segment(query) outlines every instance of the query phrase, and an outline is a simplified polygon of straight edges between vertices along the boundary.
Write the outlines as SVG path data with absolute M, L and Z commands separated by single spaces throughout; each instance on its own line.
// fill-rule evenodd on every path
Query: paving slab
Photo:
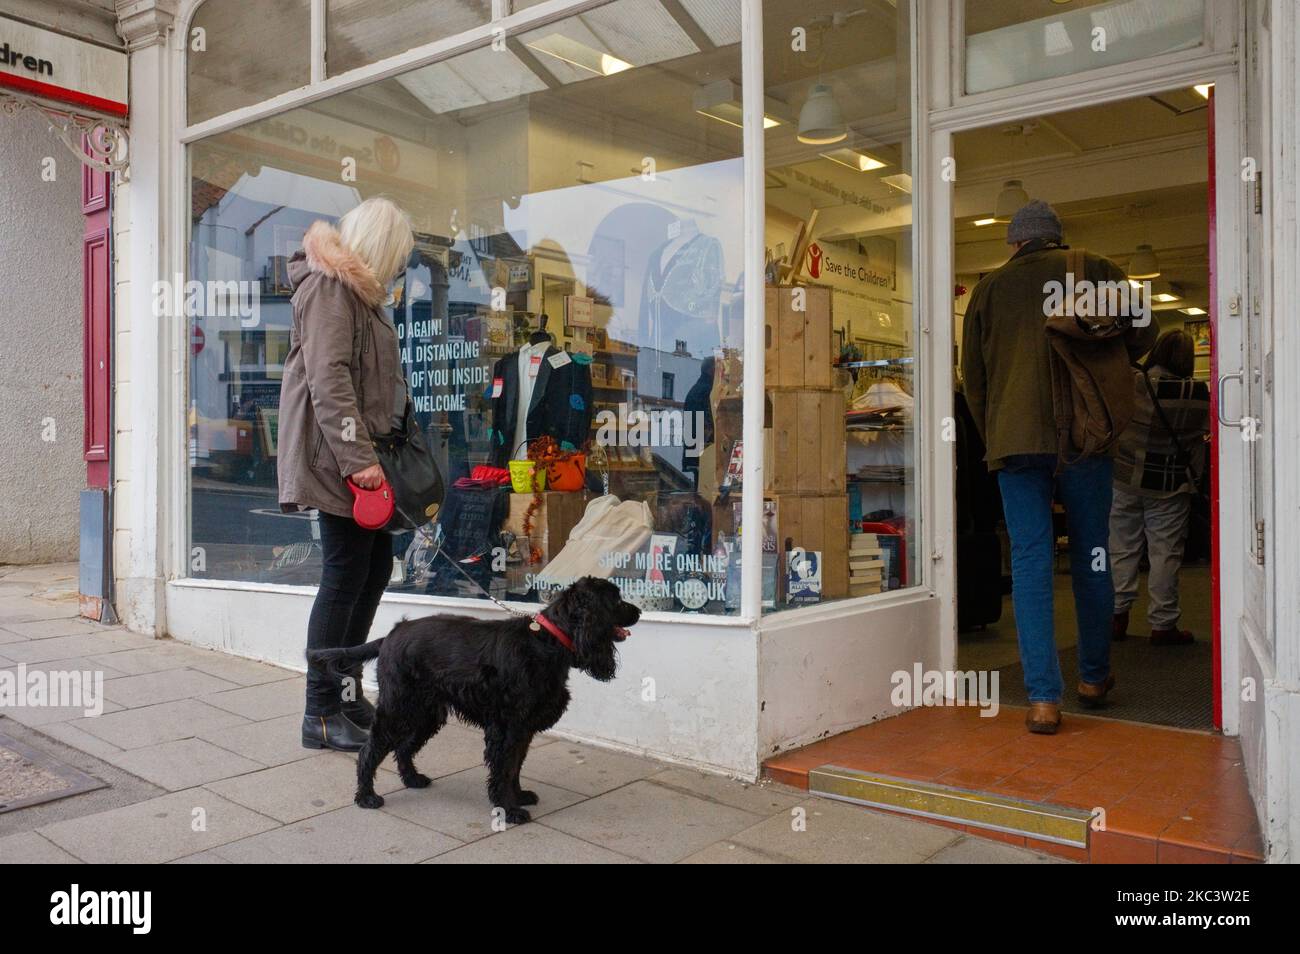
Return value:
M 926 859 L 925 864 L 1071 864 L 1069 860 L 1022 848 L 985 838 L 967 835 Z
M 83 861 L 94 863 L 127 863 L 156 864 L 182 857 L 276 827 L 276 821 L 224 798 L 205 788 L 196 788 L 162 796 L 127 806 L 45 826 L 38 833 Z
M 766 780 L 756 783 L 749 783 L 692 769 L 675 767 L 658 772 L 648 777 L 647 781 L 761 815 L 768 815 L 788 809 L 807 799 L 808 793 Z
M 99 716 L 87 716 L 87 709 L 84 705 L 66 706 L 7 706 L 0 709 L 0 715 L 26 726 L 38 727 L 61 722 L 79 722 L 85 719 L 103 718 L 107 715 L 121 711 L 123 707 L 107 699 L 97 701 L 103 713 Z
M 762 820 L 762 816 L 644 781 L 638 781 L 564 809 L 547 818 L 546 825 L 587 841 L 644 861 L 659 863 L 672 863 L 696 853 L 714 842 L 751 827 Z
M 233 863 L 354 864 L 387 864 L 420 862 L 456 848 L 462 843 L 440 832 L 430 830 L 383 812 L 349 806 L 213 849 L 211 853 Z
M 385 797 L 387 804 L 380 810 L 428 828 L 448 834 L 463 842 L 468 842 L 494 834 L 493 807 L 489 801 L 486 789 L 487 769 L 482 765 L 455 774 L 435 779 L 432 785 L 423 789 L 400 789 Z M 525 777 L 521 777 L 521 787 L 537 792 L 540 803 L 527 807 L 535 820 L 581 801 L 580 795 Z
M 199 786 L 205 783 L 258 771 L 265 767 L 260 763 L 228 751 L 203 740 L 191 738 L 171 741 L 108 756 L 104 759 L 135 775 L 170 791 L 179 791 Z
M 662 770 L 663 764 L 652 760 L 582 744 L 560 740 L 555 744 L 539 747 L 533 746 L 525 759 L 523 773 L 533 778 L 589 796 L 599 795 Z
M 89 656 L 126 649 L 143 648 L 153 642 L 152 638 L 121 630 L 108 630 L 100 633 L 52 637 L 44 639 L 5 644 L 5 655 L 19 662 L 30 663 Z
M 510 827 L 504 832 L 496 833 L 430 859 L 424 864 L 637 864 L 635 860 L 553 829 L 540 822 Z
M 322 750 L 304 748 L 301 743 L 301 715 L 294 714 L 257 722 L 245 722 L 238 725 L 217 728 L 197 733 L 199 737 L 221 748 L 257 762 L 264 766 L 275 766 L 324 754 Z
M 78 618 L 80 614 L 79 606 L 75 596 L 67 600 L 53 601 L 25 596 L 6 595 L 0 597 L 0 620 L 4 620 L 6 625 L 18 622 L 63 618 Z
M 415 765 L 422 773 L 432 778 L 437 778 L 458 773 L 484 764 L 484 742 L 481 730 L 468 728 L 458 724 L 449 723 L 432 738 L 414 758 Z M 391 754 L 384 764 L 391 764 Z
M 261 721 L 295 713 L 302 717 L 305 700 L 305 680 L 298 678 L 227 690 L 201 696 L 202 701 L 245 717 L 253 721 Z
M 21 832 L 0 839 L 0 864 L 77 864 L 82 863 L 78 859 L 39 834 L 32 832 Z
M 717 842 L 698 852 L 682 860 L 679 864 L 790 864 L 795 863 L 790 859 L 768 854 L 728 841 Z
M 785 811 L 733 835 L 729 841 L 754 850 L 804 863 L 916 863 L 924 860 L 961 837 L 955 830 L 874 812 L 857 806 L 814 798 L 799 804 L 804 813 L 797 818 L 791 811 Z
M 220 652 L 192 647 L 184 647 L 189 650 L 187 665 L 191 668 L 241 686 L 252 686 L 292 679 L 303 680 L 303 674 L 270 664 L 228 655 Z
M 29 673 L 35 671 L 48 672 L 61 672 L 76 671 L 96 673 L 102 673 L 105 681 L 130 674 L 87 657 L 69 657 L 64 659 L 50 660 L 41 662 L 21 663 Z M 0 668 L 15 670 L 19 664 L 15 661 L 1 661 Z
M 193 657 L 193 653 L 170 641 L 154 640 L 152 645 L 146 647 L 98 653 L 88 657 L 92 662 L 116 669 L 124 675 L 139 675 L 147 673 L 168 671 L 183 668 L 190 664 Z
M 321 757 L 305 759 L 210 783 L 206 787 L 226 798 L 286 824 L 331 811 L 352 804 L 356 785 L 354 760 L 341 753 L 327 753 Z M 375 780 L 375 790 L 384 795 L 403 787 L 401 781 L 394 773 L 380 769 Z
M 94 718 L 77 719 L 71 724 L 121 749 L 140 748 L 178 739 L 195 737 L 205 731 L 247 723 L 243 717 L 193 699 L 185 699 L 132 709 L 123 709 Z
M 124 626 L 109 626 L 77 617 L 60 618 L 19 621 L 4 620 L 3 629 L 16 634 L 25 639 L 41 639 L 69 635 L 96 635 L 111 632 L 125 632 Z
M 127 708 L 135 708 L 190 698 L 237 688 L 235 684 L 193 669 L 184 668 L 175 670 L 120 677 L 106 682 L 104 687 L 105 697 Z

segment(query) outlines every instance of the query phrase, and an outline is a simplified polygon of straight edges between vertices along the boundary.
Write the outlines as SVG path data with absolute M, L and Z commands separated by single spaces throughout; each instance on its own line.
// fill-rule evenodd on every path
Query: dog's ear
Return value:
M 616 632 L 613 612 L 619 601 L 618 588 L 608 581 L 584 576 L 566 589 L 548 610 L 548 615 L 569 634 L 574 643 L 574 665 L 600 681 L 608 681 L 616 674 L 617 662 L 614 637 Z

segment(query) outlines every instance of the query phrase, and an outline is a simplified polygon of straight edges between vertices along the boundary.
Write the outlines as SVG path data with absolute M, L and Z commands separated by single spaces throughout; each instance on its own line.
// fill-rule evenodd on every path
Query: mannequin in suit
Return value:
M 546 328 L 547 316 L 542 315 L 537 329 L 516 353 L 499 359 L 494 366 L 490 393 L 493 404 L 492 459 L 494 465 L 504 467 L 509 460 L 526 457 L 527 442 L 542 436 L 551 436 L 565 449 L 578 449 L 587 441 L 592 417 L 592 390 L 588 356 L 574 355 L 556 348 Z

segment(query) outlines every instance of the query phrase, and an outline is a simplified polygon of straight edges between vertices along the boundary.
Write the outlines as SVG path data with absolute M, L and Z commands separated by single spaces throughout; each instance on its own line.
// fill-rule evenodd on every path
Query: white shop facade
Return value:
M 480 587 L 518 611 L 535 611 L 550 562 L 611 577 L 646 606 L 612 684 L 572 679 L 574 702 L 557 729 L 566 736 L 752 780 L 770 755 L 898 713 L 893 673 L 958 669 L 954 464 L 955 220 L 998 202 L 999 177 L 964 179 L 952 143 L 964 132 L 1166 91 L 1213 85 L 1212 160 L 1216 430 L 1216 694 L 1220 730 L 1243 738 L 1255 800 L 1275 858 L 1298 838 L 1300 641 L 1297 461 L 1297 383 L 1282 370 L 1300 363 L 1295 260 L 1296 14 L 1289 3 L 1145 2 L 998 5 L 818 0 L 579 0 L 366 3 L 306 0 L 254 7 L 226 0 L 136 4 L 120 26 L 130 50 L 130 171 L 115 187 L 114 606 L 131 628 L 299 669 L 321 551 L 311 516 L 280 514 L 274 491 L 279 380 L 291 328 L 286 264 L 313 220 L 333 220 L 369 195 L 387 195 L 410 213 L 417 247 L 389 302 L 418 414 L 450 485 L 436 537 L 396 536 L 394 574 L 372 636 L 402 617 L 445 611 L 500 616 Z M 570 387 L 532 433 L 586 453 L 582 487 L 516 492 L 479 469 L 528 456 L 528 445 L 499 449 L 519 423 L 492 400 L 503 369 L 540 337 L 537 390 Z M 1247 158 L 1266 172 L 1267 190 L 1241 175 Z M 1095 28 L 1110 30 L 1107 50 L 1092 50 Z

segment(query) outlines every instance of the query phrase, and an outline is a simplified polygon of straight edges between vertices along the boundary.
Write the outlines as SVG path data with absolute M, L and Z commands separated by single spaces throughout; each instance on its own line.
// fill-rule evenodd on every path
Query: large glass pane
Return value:
M 769 520 L 764 539 L 772 577 L 772 609 L 877 593 L 917 584 L 914 377 L 915 337 L 913 304 L 910 7 L 908 2 L 844 4 L 778 0 L 764 4 L 764 55 L 766 110 L 766 216 L 767 272 L 766 329 L 767 437 L 764 498 Z
M 740 58 L 737 29 L 725 44 L 719 21 L 689 29 L 655 0 L 622 0 L 514 37 L 503 51 L 484 48 L 191 145 L 192 276 L 203 290 L 236 279 L 257 295 L 256 309 L 206 308 L 193 316 L 190 416 L 194 574 L 227 579 L 313 583 L 319 578 L 320 549 L 313 515 L 278 511 L 276 469 L 280 374 L 293 340 L 288 261 L 314 219 L 334 220 L 365 197 L 384 193 L 408 211 L 416 227 L 416 250 L 385 311 L 398 330 L 417 418 L 438 455 L 449 489 L 438 523 L 394 538 L 394 588 L 416 593 L 537 599 L 580 574 L 610 577 L 643 606 L 668 611 L 737 612 L 740 604 L 736 512 L 742 488 L 728 461 L 738 462 L 742 335 L 743 175 L 741 129 L 730 121 L 739 102 Z M 568 464 L 546 465 L 548 452 L 583 452 L 585 479 Z M 479 468 L 498 468 L 522 481 L 517 488 Z M 738 25 L 739 2 L 712 3 L 715 19 L 725 6 Z M 529 482 L 528 470 L 553 483 L 543 489 Z M 535 399 L 516 400 L 525 380 Z
M 310 80 L 310 0 L 280 0 L 256 5 L 255 23 L 248 3 L 243 0 L 206 0 L 193 16 L 187 41 L 187 121 L 193 124 L 307 84 Z
M 1001 0 L 965 0 L 966 93 L 975 93 L 1089 70 L 1199 46 L 1202 42 L 1205 0 L 1074 0 L 1070 2 L 1005 2 Z
M 329 75 L 338 74 L 487 23 L 491 17 L 491 0 L 327 0 L 326 35 L 326 62 Z

